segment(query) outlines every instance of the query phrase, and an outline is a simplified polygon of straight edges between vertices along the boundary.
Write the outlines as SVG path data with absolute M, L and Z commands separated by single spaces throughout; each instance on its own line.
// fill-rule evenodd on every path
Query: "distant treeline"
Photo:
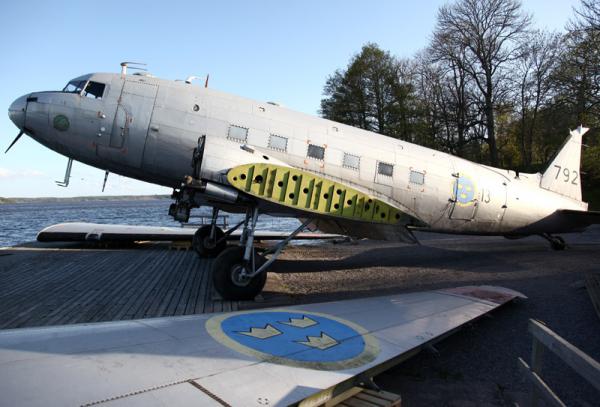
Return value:
M 410 59 L 397 58 L 373 43 L 366 44 L 350 61 L 346 68 L 338 70 L 327 79 L 321 104 L 322 116 L 333 120 L 451 153 L 477 162 L 533 173 L 544 168 L 568 135 L 568 131 L 582 124 L 592 130 L 584 137 L 583 168 L 584 198 L 594 201 L 592 196 L 600 187 L 600 0 L 582 0 L 565 23 L 566 33 L 541 31 L 532 27 L 532 16 L 525 13 L 519 0 L 458 0 L 439 8 L 437 22 L 429 46 Z
M 124 201 L 147 200 L 165 199 L 170 198 L 170 195 L 130 195 L 126 196 L 92 196 L 70 197 L 51 197 L 29 198 L 20 197 L 14 198 L 6 198 L 0 197 L 0 204 L 36 203 L 41 203 L 46 202 L 50 203 L 61 202 L 75 202 L 98 201 Z

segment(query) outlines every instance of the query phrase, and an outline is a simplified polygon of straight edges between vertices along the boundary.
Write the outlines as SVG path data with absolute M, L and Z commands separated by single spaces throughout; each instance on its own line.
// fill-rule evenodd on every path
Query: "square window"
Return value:
M 410 172 L 409 181 L 411 183 L 419 185 L 423 185 L 424 183 L 424 178 L 425 174 L 421 172 L 411 170 Z
M 394 176 L 393 175 L 393 165 L 388 163 L 382 162 L 378 162 L 378 174 L 390 177 Z
M 229 128 L 229 130 L 227 138 L 241 143 L 245 143 L 247 139 L 248 131 L 248 130 L 249 129 L 238 126 L 232 125 Z
M 309 144 L 308 147 L 307 155 L 308 157 L 320 160 L 324 160 L 325 151 L 324 147 L 311 144 Z
M 89 98 L 96 99 L 102 99 L 103 94 L 105 89 L 105 84 L 100 83 L 91 81 L 89 81 L 84 90 L 83 95 Z
M 355 155 L 347 154 L 349 153 L 344 153 L 343 162 L 343 166 L 349 168 L 353 169 L 358 170 L 360 166 L 360 157 Z
M 288 139 L 285 137 L 280 136 L 273 134 L 271 134 L 269 140 L 268 147 L 274 150 L 277 150 L 285 152 L 287 149 L 287 145 Z

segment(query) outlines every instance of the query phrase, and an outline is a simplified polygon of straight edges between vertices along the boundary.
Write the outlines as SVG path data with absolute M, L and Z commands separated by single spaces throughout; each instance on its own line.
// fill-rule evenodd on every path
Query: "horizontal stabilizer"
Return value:
M 580 224 L 585 225 L 600 224 L 600 211 L 584 211 L 565 209 L 563 209 L 558 211 L 562 216 L 567 218 L 571 222 Z

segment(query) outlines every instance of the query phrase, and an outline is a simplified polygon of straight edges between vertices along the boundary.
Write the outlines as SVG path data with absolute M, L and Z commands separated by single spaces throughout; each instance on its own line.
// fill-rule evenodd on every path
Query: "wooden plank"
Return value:
M 52 325 L 66 323 L 92 322 L 177 315 L 186 315 L 214 310 L 238 310 L 238 303 L 229 301 L 215 300 L 212 294 L 211 259 L 200 259 L 194 251 L 170 251 L 166 245 L 157 245 L 153 247 L 140 247 L 132 249 L 83 249 L 20 250 L 13 255 L 1 257 L 0 265 L 0 328 Z
M 378 405 L 374 405 L 371 403 L 352 397 L 343 401 L 343 402 L 339 404 L 343 406 L 354 407 L 378 407 Z
M 522 358 L 518 358 L 519 367 L 522 372 L 527 379 L 531 381 L 532 385 L 537 391 L 536 393 L 540 395 L 546 402 L 552 406 L 559 407 L 565 407 L 565 405 L 560 399 L 549 387 L 541 378 L 537 373 L 533 372 L 527 364 Z
M 589 295 L 594 308 L 599 318 L 600 318 L 600 273 L 590 273 L 585 276 L 585 284 L 588 294 Z
M 400 395 L 390 393 L 381 391 L 381 392 L 374 391 L 370 390 L 365 390 L 355 396 L 354 397 L 360 400 L 371 403 L 375 406 L 399 406 L 401 398 Z M 380 393 L 387 393 L 385 395 Z
M 598 390 L 600 390 L 600 364 L 582 351 L 558 335 L 538 321 L 530 320 L 529 325 L 529 330 L 533 335 L 537 339 L 579 374 L 583 377 Z
M 349 398 L 364 390 L 360 387 L 355 386 L 349 389 L 325 402 L 324 404 L 320 403 L 318 398 L 313 399 L 315 405 L 319 404 L 324 406 L 322 407 L 332 407 L 337 405 Z M 303 407 L 308 407 L 310 404 L 304 401 L 299 405 Z M 328 393 L 325 397 L 332 397 Z M 331 389 L 331 393 L 335 392 Z

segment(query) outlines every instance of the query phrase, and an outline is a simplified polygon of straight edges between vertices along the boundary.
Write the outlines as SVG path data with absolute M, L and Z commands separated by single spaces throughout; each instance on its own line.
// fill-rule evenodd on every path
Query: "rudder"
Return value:
M 570 131 L 570 135 L 561 148 L 542 176 L 540 186 L 545 189 L 552 191 L 576 200 L 582 201 L 580 170 L 581 154 L 582 136 L 590 129 L 580 126 L 577 129 Z

